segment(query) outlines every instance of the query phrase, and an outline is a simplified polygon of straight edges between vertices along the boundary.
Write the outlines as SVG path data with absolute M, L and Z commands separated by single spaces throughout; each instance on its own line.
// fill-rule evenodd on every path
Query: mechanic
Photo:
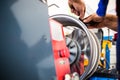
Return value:
M 117 16 L 115 15 L 106 14 L 106 11 L 108 3 L 109 0 L 100 0 L 98 5 L 98 9 L 97 9 L 96 13 L 95 13 L 91 15 L 86 18 L 84 18 L 85 12 L 85 7 L 84 0 L 69 0 L 68 3 L 72 13 L 73 13 L 80 17 L 81 20 L 83 20 L 83 22 L 88 23 L 93 22 L 96 24 L 90 24 L 92 25 L 88 28 L 101 28 L 106 26 L 107 27 L 118 32 L 117 43 L 116 48 L 116 52 L 117 56 L 116 54 L 117 62 L 116 67 L 120 75 L 120 3 L 119 5 L 120 1 L 120 0 L 116 0 L 116 8 Z M 120 80 L 120 78 L 118 79 Z

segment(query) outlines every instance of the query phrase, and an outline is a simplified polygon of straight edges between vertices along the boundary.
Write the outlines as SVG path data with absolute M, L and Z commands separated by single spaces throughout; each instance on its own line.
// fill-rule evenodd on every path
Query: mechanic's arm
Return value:
M 107 8 L 108 2 L 110 0 L 100 0 L 100 3 L 99 1 L 97 12 L 96 10 L 97 15 L 102 17 L 105 16 Z
M 88 28 L 92 29 L 90 28 L 101 28 L 106 27 L 111 29 L 115 31 L 117 31 L 117 25 L 118 25 L 117 21 L 118 23 L 117 18 L 119 18 L 115 15 L 110 14 L 106 14 L 106 16 L 104 16 L 103 20 L 100 22 L 94 22 L 92 21 L 88 23 L 88 25 L 89 23 Z
M 118 18 L 117 20 L 118 17 L 115 15 L 106 14 L 106 16 L 104 18 L 103 23 L 106 25 L 103 25 L 115 31 L 117 31 L 118 21 L 117 22 Z M 101 24 L 102 24 L 102 23 L 101 22 Z

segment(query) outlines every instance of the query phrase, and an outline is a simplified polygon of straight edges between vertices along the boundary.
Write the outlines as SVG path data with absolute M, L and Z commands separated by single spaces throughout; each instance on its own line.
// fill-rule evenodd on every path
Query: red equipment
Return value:
M 51 19 L 49 20 L 50 24 L 50 28 L 51 32 L 52 44 L 53 50 L 54 54 L 53 52 L 54 57 L 55 69 L 56 67 L 57 80 L 63 80 L 65 76 L 65 74 L 69 74 L 70 72 L 70 64 L 68 59 L 70 55 L 69 52 L 68 48 L 67 48 L 64 36 L 63 27 L 63 25 L 59 23 L 58 22 Z

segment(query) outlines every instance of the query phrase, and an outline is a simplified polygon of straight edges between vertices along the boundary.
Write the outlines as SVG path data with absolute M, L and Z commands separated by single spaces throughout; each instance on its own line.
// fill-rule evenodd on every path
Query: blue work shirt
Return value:
M 99 5 L 98 3 L 98 8 L 96 12 L 99 16 L 105 16 L 108 3 L 109 0 L 100 0 Z

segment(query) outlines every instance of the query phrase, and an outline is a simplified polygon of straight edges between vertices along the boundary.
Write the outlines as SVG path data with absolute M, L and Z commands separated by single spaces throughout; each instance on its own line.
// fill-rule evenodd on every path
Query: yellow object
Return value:
M 104 50 L 106 46 L 107 43 L 108 45 L 108 47 L 111 48 L 112 46 L 112 42 L 108 40 L 103 40 L 102 47 Z
M 105 53 L 106 45 L 107 43 L 108 45 L 108 47 L 111 48 L 112 46 L 112 42 L 108 40 L 103 40 L 102 45 L 102 50 L 100 58 L 99 65 L 104 68 L 106 67 L 106 62 L 105 64 L 106 56 L 105 58 L 106 52 Z M 101 62 L 102 61 L 104 62 Z
M 87 60 L 89 59 L 85 59 L 84 62 L 84 66 L 87 66 L 89 61 Z

